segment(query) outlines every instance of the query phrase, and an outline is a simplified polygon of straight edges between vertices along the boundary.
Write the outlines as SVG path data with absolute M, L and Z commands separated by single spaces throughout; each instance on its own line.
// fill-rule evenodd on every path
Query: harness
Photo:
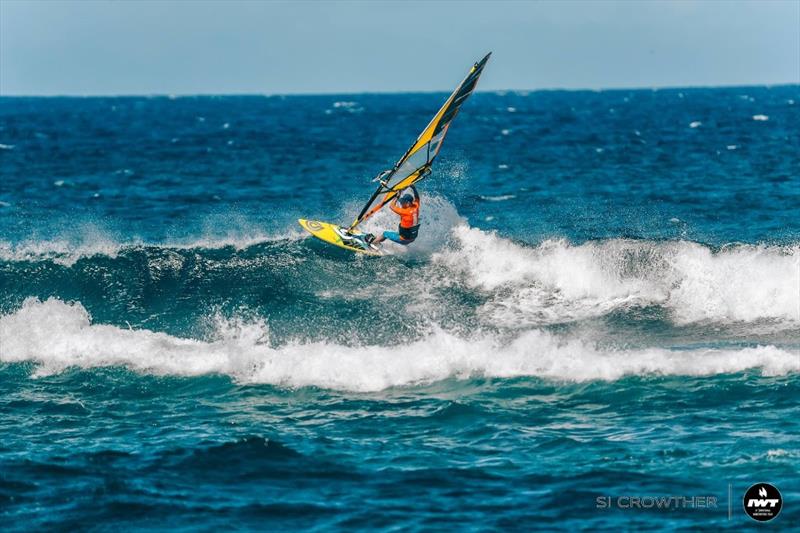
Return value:
M 398 233 L 401 238 L 405 240 L 413 240 L 417 238 L 420 224 L 416 225 L 408 228 L 402 226 L 398 226 Z

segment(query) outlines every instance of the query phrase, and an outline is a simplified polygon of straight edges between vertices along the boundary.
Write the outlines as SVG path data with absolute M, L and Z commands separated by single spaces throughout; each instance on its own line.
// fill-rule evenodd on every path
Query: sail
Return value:
M 417 139 L 391 170 L 380 176 L 381 184 L 348 229 L 352 230 L 392 201 L 400 192 L 427 176 L 433 161 L 438 154 L 451 123 L 466 100 L 474 90 L 485 65 L 491 55 L 491 52 L 472 67 L 468 75 L 449 97 Z M 385 194 L 376 204 L 372 205 L 381 194 Z

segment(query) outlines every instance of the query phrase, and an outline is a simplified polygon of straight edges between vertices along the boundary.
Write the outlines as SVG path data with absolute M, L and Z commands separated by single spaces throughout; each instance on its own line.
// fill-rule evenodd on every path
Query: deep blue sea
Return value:
M 85 98 L 0 98 L 0 530 L 233 530 L 348 529 L 397 531 L 476 530 L 790 529 L 800 516 L 800 86 L 698 89 L 476 93 L 455 120 L 430 177 L 421 184 L 423 224 L 418 242 L 379 258 L 357 256 L 313 240 L 295 222 L 300 217 L 347 223 L 373 191 L 372 177 L 398 160 L 445 98 L 446 94 Z M 783 511 L 772 523 L 758 524 L 743 513 L 743 493 L 758 481 L 774 484 L 783 494 Z M 667 509 L 632 505 L 670 496 L 695 499 Z M 396 216 L 383 212 L 365 225 L 370 232 L 395 226 Z

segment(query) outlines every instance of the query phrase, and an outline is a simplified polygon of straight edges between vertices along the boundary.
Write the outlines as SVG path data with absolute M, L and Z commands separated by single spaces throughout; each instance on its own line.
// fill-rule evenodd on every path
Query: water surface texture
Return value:
M 309 239 L 295 221 L 300 217 L 349 223 L 373 189 L 369 179 L 399 158 L 447 95 L 439 94 L 306 96 L 300 97 L 0 98 L 0 523 L 3 529 L 178 530 L 331 528 L 400 530 L 475 529 L 737 529 L 755 524 L 742 510 L 743 492 L 755 482 L 771 482 L 784 494 L 783 510 L 773 527 L 800 521 L 800 86 L 586 92 L 477 93 L 455 120 L 430 178 L 422 183 L 422 234 L 415 244 L 381 259 L 356 256 Z M 597 497 L 714 497 L 717 505 L 669 510 L 598 508 Z M 395 226 L 397 217 L 383 212 L 365 225 L 371 232 Z

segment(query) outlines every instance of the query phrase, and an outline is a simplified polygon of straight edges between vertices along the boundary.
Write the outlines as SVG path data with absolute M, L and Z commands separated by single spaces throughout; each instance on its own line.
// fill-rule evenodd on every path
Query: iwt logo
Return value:
M 755 520 L 765 522 L 777 517 L 781 510 L 782 506 L 782 498 L 780 493 L 776 487 L 767 483 L 757 483 L 749 488 L 746 492 L 743 501 L 744 509 L 747 514 Z

